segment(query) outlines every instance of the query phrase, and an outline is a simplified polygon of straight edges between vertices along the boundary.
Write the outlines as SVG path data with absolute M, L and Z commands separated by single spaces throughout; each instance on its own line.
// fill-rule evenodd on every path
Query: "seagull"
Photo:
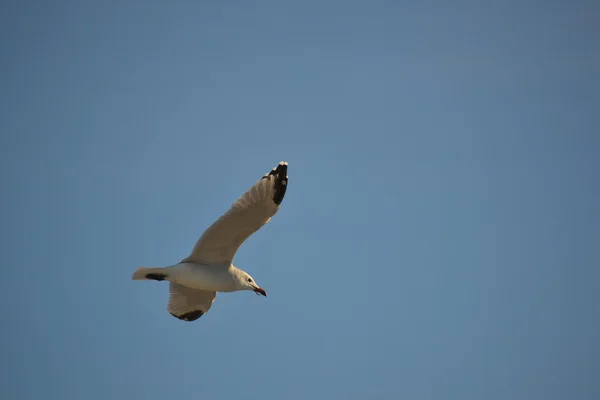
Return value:
M 286 192 L 288 181 L 287 171 L 288 163 L 283 161 L 265 175 L 233 203 L 231 207 L 204 232 L 196 243 L 190 255 L 174 265 L 166 267 L 140 267 L 133 273 L 132 280 L 142 280 L 169 281 L 170 296 L 167 307 L 168 312 L 176 318 L 189 322 L 197 320 L 210 309 L 216 297 L 217 292 L 229 292 L 249 290 L 266 297 L 267 293 L 249 274 L 233 265 L 234 256 L 244 241 L 268 222 L 277 212 Z

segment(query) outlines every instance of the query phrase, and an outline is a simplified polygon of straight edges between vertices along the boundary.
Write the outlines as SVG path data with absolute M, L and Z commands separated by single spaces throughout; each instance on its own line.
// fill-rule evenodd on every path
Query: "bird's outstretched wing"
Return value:
M 170 282 L 169 288 L 170 290 L 170 296 L 167 308 L 169 313 L 173 316 L 181 320 L 189 322 L 197 320 L 209 310 L 216 297 L 216 292 L 193 289 L 176 283 Z
M 280 162 L 278 166 L 268 173 L 237 200 L 228 211 L 224 214 L 206 230 L 195 245 L 191 254 L 180 262 L 190 262 L 214 264 L 221 263 L 228 266 L 232 261 L 238 249 L 245 240 L 269 221 L 277 212 L 286 192 L 288 181 L 287 172 L 288 162 Z

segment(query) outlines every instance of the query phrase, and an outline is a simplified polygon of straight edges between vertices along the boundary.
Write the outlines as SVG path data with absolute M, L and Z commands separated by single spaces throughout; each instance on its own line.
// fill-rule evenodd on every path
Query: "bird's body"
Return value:
M 159 280 L 166 280 L 194 289 L 221 292 L 232 292 L 243 289 L 239 282 L 239 276 L 244 272 L 230 264 L 229 266 L 216 264 L 216 265 L 186 262 L 163 268 L 154 268 L 142 267 L 137 270 L 133 278 Z M 150 274 L 151 278 L 145 277 Z
M 186 321 L 194 321 L 209 310 L 218 292 L 231 292 L 243 290 L 251 290 L 266 297 L 266 291 L 259 287 L 250 275 L 232 264 L 236 252 L 245 240 L 269 221 L 278 210 L 287 188 L 287 162 L 281 162 L 278 166 L 256 183 L 233 204 L 230 209 L 209 227 L 199 239 L 190 255 L 175 265 L 160 268 L 140 267 L 133 274 L 133 280 L 144 280 L 169 281 L 170 295 L 168 310 L 174 317 Z

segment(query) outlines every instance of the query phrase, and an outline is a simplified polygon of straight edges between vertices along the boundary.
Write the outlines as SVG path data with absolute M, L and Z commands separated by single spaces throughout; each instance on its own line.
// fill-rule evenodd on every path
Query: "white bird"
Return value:
M 216 292 L 231 292 L 243 290 L 251 290 L 266 297 L 266 291 L 260 287 L 248 273 L 235 267 L 232 263 L 237 250 L 245 240 L 269 221 L 277 212 L 286 192 L 288 182 L 287 171 L 288 163 L 281 161 L 278 166 L 265 175 L 235 202 L 228 211 L 224 214 L 205 231 L 195 245 L 190 255 L 175 265 L 162 268 L 139 267 L 133 274 L 132 280 L 144 280 L 169 281 L 170 296 L 167 309 L 170 314 L 183 321 L 195 321 L 209 310 L 216 297 Z

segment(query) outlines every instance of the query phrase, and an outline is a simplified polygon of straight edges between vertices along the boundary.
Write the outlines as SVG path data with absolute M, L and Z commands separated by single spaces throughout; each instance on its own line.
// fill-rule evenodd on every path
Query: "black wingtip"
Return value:
M 166 274 L 158 273 L 149 273 L 145 275 L 146 279 L 151 280 L 162 281 L 166 279 L 167 277 L 167 275 Z
M 287 170 L 288 166 L 288 162 L 281 161 L 278 166 L 271 171 L 264 177 L 275 176 L 274 188 L 274 192 L 273 200 L 276 205 L 280 205 L 285 195 L 288 183 Z
M 180 315 L 176 315 L 172 313 L 170 313 L 172 316 L 179 319 L 187 322 L 191 322 L 196 320 L 200 318 L 200 317 L 204 315 L 204 312 L 200 310 L 196 310 Z

